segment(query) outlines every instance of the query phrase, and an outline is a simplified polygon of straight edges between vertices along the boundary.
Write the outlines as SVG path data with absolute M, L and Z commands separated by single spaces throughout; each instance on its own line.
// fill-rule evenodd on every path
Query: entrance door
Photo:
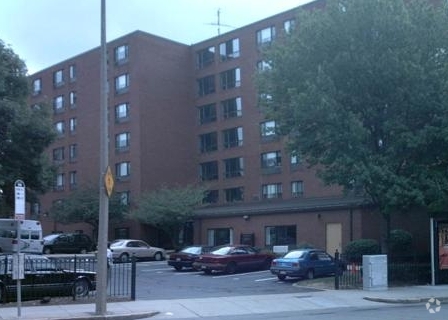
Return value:
M 342 227 L 341 223 L 327 223 L 326 226 L 326 250 L 330 255 L 334 256 L 334 254 L 336 250 L 336 248 L 340 254 L 342 250 L 341 246 L 342 242 Z

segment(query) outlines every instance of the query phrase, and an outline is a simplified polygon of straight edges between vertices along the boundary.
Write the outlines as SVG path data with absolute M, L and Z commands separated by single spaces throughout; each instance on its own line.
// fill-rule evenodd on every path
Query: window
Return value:
M 275 37 L 275 27 L 273 26 L 257 31 L 256 33 L 256 37 L 257 45 L 262 45 L 267 44 L 273 41 Z
M 55 123 L 55 129 L 57 133 L 58 136 L 63 136 L 65 133 L 65 121 L 60 121 Z
M 53 74 L 53 83 L 55 87 L 58 87 L 63 85 L 64 83 L 63 74 L 63 70 L 61 69 L 56 71 Z
M 129 87 L 129 74 L 124 74 L 115 78 L 115 90 L 117 94 L 123 93 L 128 91 Z
M 130 162 L 120 162 L 122 163 L 117 163 L 115 166 L 116 172 L 116 176 L 119 180 L 120 179 L 131 176 L 130 175 Z
M 209 122 L 214 122 L 217 120 L 216 105 L 217 104 L 209 104 L 202 106 L 198 107 L 200 124 L 211 123 Z
M 129 132 L 126 132 L 118 134 L 115 137 L 115 148 L 117 152 L 123 152 L 129 150 L 130 142 L 130 134 Z
M 226 90 L 231 88 L 240 87 L 241 83 L 240 68 L 236 68 L 231 70 L 225 71 L 220 73 L 220 83 L 222 90 Z
M 295 28 L 296 22 L 294 19 L 292 19 L 284 21 L 283 28 L 284 26 L 285 33 L 290 34 L 293 29 Z
M 76 106 L 76 102 L 77 98 L 76 92 L 72 91 L 69 94 L 69 98 L 70 108 L 74 108 Z
M 293 152 L 290 157 L 290 161 L 291 167 L 295 167 L 299 165 L 300 165 L 301 162 L 300 159 L 299 155 L 295 152 Z
M 234 188 L 229 188 L 224 190 L 225 192 L 225 198 L 226 202 L 236 202 L 243 201 L 244 199 L 243 194 L 244 188 L 242 187 L 238 187 Z
M 200 135 L 200 149 L 201 153 L 209 152 L 218 150 L 217 149 L 217 133 L 215 132 L 210 132 L 212 133 L 208 133 Z
M 240 146 L 244 145 L 243 144 L 243 129 L 242 127 L 238 127 L 236 128 L 228 129 L 223 131 L 223 144 L 224 148 L 230 148 Z
M 129 206 L 130 204 L 130 191 L 121 191 L 123 192 L 118 192 L 118 193 L 120 200 L 121 204 L 125 206 Z
M 115 118 L 116 122 L 122 122 L 129 119 L 129 104 L 127 103 L 121 103 L 123 104 L 116 105 L 115 108 Z
M 220 60 L 223 61 L 239 57 L 240 54 L 239 39 L 237 38 L 221 43 L 219 45 Z
M 42 91 L 42 81 L 39 77 L 39 79 L 35 79 L 33 82 L 33 95 L 37 95 L 41 93 Z
M 215 51 L 214 45 L 205 49 L 198 51 L 197 50 L 196 57 L 197 61 L 196 61 L 198 69 L 202 69 L 214 63 Z
M 271 140 L 276 137 L 276 125 L 275 121 L 271 121 L 266 121 L 261 123 L 260 126 L 260 132 L 262 139 L 262 140 L 266 141 L 267 140 Z
M 69 185 L 70 189 L 76 189 L 77 185 L 77 173 L 76 171 L 73 171 L 69 172 Z
M 223 112 L 223 116 L 225 119 L 237 117 L 241 117 L 242 115 L 242 101 L 241 97 L 238 97 L 234 98 L 222 101 L 221 104 Z
M 64 111 L 64 97 L 65 96 L 61 95 L 56 97 L 53 99 L 53 110 L 55 114 L 60 113 Z
M 283 245 L 296 245 L 297 241 L 296 226 L 294 225 L 289 225 L 285 226 L 268 226 L 265 228 L 265 232 L 266 246 Z
M 205 198 L 203 199 L 203 203 L 217 203 L 219 200 L 219 191 L 217 190 L 209 190 L 206 194 Z
M 71 162 L 75 160 L 77 157 L 77 144 L 71 144 L 69 147 L 69 159 Z
M 65 185 L 64 178 L 64 174 L 62 173 L 60 173 L 56 175 L 55 181 L 54 188 L 56 191 L 60 191 L 64 190 L 64 183 Z
M 262 185 L 262 195 L 263 199 L 267 199 L 282 198 L 282 184 L 280 183 L 276 183 L 278 184 L 268 184 Z
M 263 60 L 257 62 L 257 69 L 260 73 L 261 72 L 272 69 L 272 67 L 271 63 L 267 62 Z
M 210 246 L 218 246 L 228 244 L 233 244 L 233 229 L 231 228 L 217 228 L 215 229 L 208 229 L 207 232 L 208 243 L 206 243 Z
M 53 161 L 60 162 L 64 160 L 64 147 L 61 147 L 53 149 Z
M 70 118 L 69 121 L 69 126 L 70 134 L 72 134 L 76 132 L 77 124 L 77 118 Z
M 227 178 L 238 177 L 243 176 L 244 169 L 244 165 L 243 158 L 239 157 L 235 158 L 224 159 L 225 171 L 225 177 Z
M 76 66 L 74 65 L 70 65 L 69 68 L 69 78 L 70 82 L 72 82 L 76 80 Z
M 202 181 L 217 180 L 218 178 L 218 162 L 216 161 L 212 161 L 210 162 L 201 163 L 200 166 L 200 176 Z
M 291 196 L 294 197 L 302 197 L 304 193 L 303 182 L 304 181 L 295 181 L 291 182 Z
M 197 80 L 198 88 L 198 95 L 201 96 L 207 95 L 215 92 L 215 79 L 213 75 L 211 75 Z
M 281 166 L 281 153 L 280 151 L 277 151 L 273 152 L 261 153 L 261 167 L 264 168 L 268 168 L 277 167 Z
M 129 55 L 128 49 L 128 45 L 122 45 L 115 48 L 114 53 L 115 63 L 120 64 L 125 63 L 128 59 L 128 53 Z

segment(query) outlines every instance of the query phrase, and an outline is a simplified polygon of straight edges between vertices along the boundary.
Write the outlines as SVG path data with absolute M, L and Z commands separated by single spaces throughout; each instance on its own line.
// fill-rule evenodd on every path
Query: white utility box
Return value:
M 388 286 L 388 274 L 387 259 L 387 255 L 363 255 L 363 290 L 387 290 Z

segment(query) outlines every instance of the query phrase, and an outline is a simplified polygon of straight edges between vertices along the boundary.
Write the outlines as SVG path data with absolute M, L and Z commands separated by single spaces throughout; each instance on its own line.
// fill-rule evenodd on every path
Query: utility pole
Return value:
M 97 275 L 96 315 L 106 315 L 107 309 L 107 249 L 108 231 L 109 209 L 109 196 L 111 191 L 105 189 L 107 184 L 113 186 L 113 182 L 108 165 L 109 152 L 108 143 L 108 109 L 107 66 L 106 22 L 106 7 L 105 0 L 101 0 L 101 31 L 100 76 L 100 157 L 99 206 L 98 250 L 97 259 L 98 262 Z

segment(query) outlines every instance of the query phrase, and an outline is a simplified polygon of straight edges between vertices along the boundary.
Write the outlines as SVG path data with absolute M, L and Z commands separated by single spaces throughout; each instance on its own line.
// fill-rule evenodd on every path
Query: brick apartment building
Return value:
M 108 54 L 110 163 L 115 179 L 115 191 L 122 195 L 122 199 L 131 205 L 143 191 L 155 189 L 163 185 L 206 183 L 210 190 L 206 207 L 197 210 L 195 219 L 186 229 L 186 242 L 205 243 L 212 245 L 243 242 L 263 247 L 309 243 L 332 252 L 342 249 L 350 240 L 361 238 L 374 238 L 380 240 L 383 220 L 363 206 L 359 199 L 343 197 L 340 188 L 325 186 L 301 160 L 285 151 L 284 139 L 275 134 L 275 122 L 264 117 L 258 106 L 259 95 L 253 83 L 254 74 L 262 71 L 266 64 L 261 60 L 260 47 L 266 45 L 290 31 L 295 25 L 295 10 L 290 10 L 193 45 L 186 45 L 140 31 L 136 31 L 108 43 Z M 64 198 L 75 188 L 99 181 L 100 48 L 95 48 L 29 76 L 32 87 L 31 104 L 48 103 L 54 107 L 54 124 L 59 136 L 47 152 L 59 168 L 53 191 L 40 198 L 39 217 L 43 224 L 45 233 L 56 231 L 83 230 L 87 233 L 92 232 L 83 225 L 62 225 L 50 220 L 47 213 L 53 202 Z M 133 237 L 146 240 L 155 245 L 166 245 L 154 227 L 131 221 L 109 226 L 109 239 Z M 428 239 L 428 231 L 421 228 L 412 233 L 422 239 Z M 416 222 L 408 218 L 402 228 L 411 228 Z M 304 6 L 317 6 L 316 1 Z M 425 247 L 427 243 L 419 242 L 419 246 Z

